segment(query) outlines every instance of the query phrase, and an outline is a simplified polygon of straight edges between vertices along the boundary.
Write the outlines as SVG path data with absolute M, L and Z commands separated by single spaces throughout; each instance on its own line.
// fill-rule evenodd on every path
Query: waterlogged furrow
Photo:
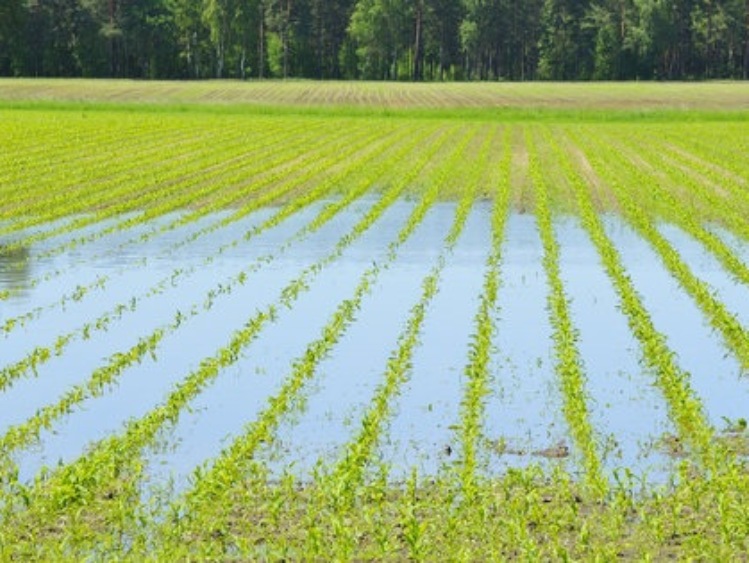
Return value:
M 536 218 L 525 212 L 534 209 L 536 196 L 529 173 L 529 162 L 523 127 L 515 127 L 513 133 L 513 153 L 510 182 L 511 200 L 520 213 L 512 213 L 506 222 L 507 240 L 503 251 L 502 278 L 499 299 L 501 310 L 492 315 L 496 327 L 496 349 L 492 351 L 491 372 L 494 376 L 491 395 L 487 399 L 485 430 L 487 439 L 484 451 L 489 453 L 489 470 L 493 476 L 503 475 L 512 468 L 540 467 L 550 471 L 556 463 L 535 453 L 569 438 L 564 419 L 560 386 L 554 370 L 553 346 L 548 345 L 554 340 L 546 304 L 548 292 L 543 265 L 543 249 Z
M 689 294 L 711 324 L 722 336 L 727 347 L 738 359 L 744 370 L 749 370 L 749 332 L 714 294 L 711 287 L 693 273 L 689 265 L 685 263 L 675 249 L 656 227 L 650 215 L 631 195 L 621 176 L 612 173 L 608 165 L 599 166 L 595 169 L 613 190 L 622 206 L 626 219 L 643 238 L 647 240 L 660 257 L 663 263 L 685 291 Z M 596 149 L 606 156 L 609 152 L 605 146 L 589 136 L 588 141 Z
M 179 244 L 172 245 L 164 251 L 168 254 L 210 232 L 238 220 L 251 212 L 287 195 L 289 192 L 319 173 L 319 165 L 325 165 L 330 158 L 343 158 L 347 161 L 346 171 L 361 166 L 362 160 L 368 161 L 383 148 L 384 139 L 374 143 L 374 133 L 368 133 L 363 140 L 348 138 L 345 148 L 337 144 L 310 157 L 310 161 L 314 160 L 318 164 L 300 175 L 285 179 L 285 161 L 278 167 L 276 172 L 252 183 L 252 192 L 260 192 L 267 186 L 284 179 L 281 184 L 251 199 L 243 206 L 222 219 L 193 233 Z M 157 234 L 165 232 L 197 220 L 209 214 L 232 204 L 237 199 L 246 198 L 245 190 L 237 190 L 237 194 L 231 193 L 229 198 L 216 198 L 209 205 L 202 207 L 197 211 L 186 213 L 163 225 L 154 228 L 117 246 L 113 252 L 127 248 L 131 243 L 143 244 Z M 34 310 L 23 315 L 6 320 L 2 326 L 0 332 L 9 332 L 14 326 L 21 326 L 38 317 L 46 310 L 51 310 L 64 305 L 71 299 L 78 302 L 92 289 L 104 290 L 110 278 L 100 276 L 90 285 L 80 285 L 70 294 L 63 295 L 58 302 Z M 332 178 L 339 178 L 341 173 L 327 175 L 325 181 L 318 182 L 317 187 L 327 185 Z M 365 153 L 366 157 L 353 158 L 364 148 L 377 150 Z M 149 257 L 142 257 L 139 266 L 144 268 L 148 267 Z M 47 274 L 43 278 L 47 281 L 64 272 L 58 269 L 53 276 Z M 134 265 L 129 264 L 126 271 L 131 271 Z M 86 260 L 96 261 L 97 257 L 90 257 Z M 270 167 L 275 168 L 278 163 L 274 162 Z M 86 240 L 91 241 L 92 236 Z M 116 272 L 113 277 L 118 277 Z
M 307 268 L 280 292 L 277 300 L 248 320 L 243 327 L 234 333 L 229 343 L 213 356 L 202 361 L 199 368 L 186 377 L 161 405 L 142 418 L 128 424 L 124 433 L 99 442 L 88 455 L 40 479 L 28 493 L 33 500 L 26 511 L 20 511 L 9 515 L 13 522 L 12 529 L 21 532 L 27 526 L 45 525 L 51 515 L 53 521 L 67 515 L 85 527 L 97 523 L 87 519 L 96 513 L 96 504 L 101 509 L 109 505 L 109 511 L 117 508 L 107 501 L 106 490 L 113 486 L 130 496 L 142 470 L 139 452 L 156 437 L 157 432 L 167 424 L 176 422 L 182 409 L 225 368 L 237 360 L 241 350 L 251 342 L 267 322 L 271 322 L 283 308 L 289 308 L 318 272 L 340 255 L 342 251 L 370 227 L 398 196 L 404 187 L 401 183 L 388 190 L 351 232 L 344 236 L 327 256 Z M 70 486 L 85 480 L 86 488 L 74 487 L 74 496 L 70 495 Z M 443 131 L 441 137 L 442 143 L 450 131 Z M 9 488 L 24 486 L 13 482 Z M 117 495 L 120 503 L 126 499 Z
M 602 472 L 601 463 L 595 432 L 592 426 L 587 402 L 589 401 L 582 359 L 579 352 L 577 331 L 573 324 L 560 272 L 559 257 L 559 244 L 555 236 L 548 196 L 549 189 L 547 176 L 542 173 L 537 150 L 538 139 L 532 139 L 528 132 L 526 139 L 528 144 L 530 172 L 536 192 L 536 213 L 544 250 L 543 262 L 549 286 L 548 305 L 550 320 L 554 330 L 554 343 L 556 359 L 556 371 L 559 376 L 564 402 L 563 409 L 570 428 L 570 432 L 582 457 L 585 471 L 585 481 L 593 498 L 601 499 L 607 493 L 608 485 Z
M 242 488 L 247 476 L 258 470 L 253 458 L 256 451 L 261 445 L 266 445 L 274 439 L 273 431 L 302 391 L 304 385 L 315 373 L 317 366 L 339 340 L 380 272 L 396 259 L 398 250 L 422 221 L 426 213 L 436 199 L 440 186 L 444 184 L 446 177 L 436 179 L 413 212 L 393 243 L 389 245 L 388 256 L 383 264 L 375 264 L 364 273 L 351 298 L 344 300 L 322 331 L 321 337 L 310 344 L 304 354 L 294 362 L 291 374 L 284 379 L 284 384 L 279 393 L 268 401 L 270 406 L 250 425 L 246 434 L 236 440 L 215 462 L 209 472 L 197 472 L 195 485 L 185 496 L 186 513 L 190 516 L 183 521 L 176 537 L 180 542 L 206 532 L 207 521 L 213 528 L 223 526 L 231 515 L 222 510 L 228 506 L 215 500 L 220 496 L 231 497 L 242 492 L 234 489 Z M 404 178 L 404 188 L 427 162 L 421 159 L 420 164 L 410 171 L 411 178 Z M 466 215 L 470 205 L 470 199 L 462 214 Z M 465 146 L 468 136 L 460 146 Z M 453 155 L 460 155 L 457 149 Z
M 746 213 L 739 208 L 735 197 L 731 196 L 730 199 L 717 197 L 715 190 L 706 188 L 703 180 L 685 175 L 683 171 L 675 168 L 664 161 L 663 157 L 650 156 L 658 153 L 638 151 L 628 142 L 628 150 L 624 153 L 620 150 L 609 152 L 607 162 L 622 176 L 633 180 L 629 186 L 647 186 L 647 190 L 639 192 L 655 201 L 661 201 L 667 205 L 667 219 L 680 225 L 716 257 L 727 271 L 743 284 L 749 286 L 749 267 L 716 235 L 705 227 L 702 210 L 704 206 L 718 214 L 719 220 L 734 232 L 749 240 L 749 226 L 746 221 Z M 646 171 L 643 166 L 633 162 L 633 157 L 639 160 L 656 161 L 652 168 L 660 174 L 666 173 L 671 183 L 670 186 L 663 186 L 653 172 Z M 675 194 L 672 186 L 679 186 L 688 190 L 690 197 Z M 703 201 L 702 207 L 694 203 L 695 195 Z M 606 144 L 615 145 L 610 139 Z M 727 185 L 721 182 L 721 190 Z M 618 143 L 623 141 L 618 137 Z
M 713 442 L 713 431 L 708 423 L 700 402 L 695 396 L 690 385 L 690 375 L 678 366 L 674 353 L 669 348 L 664 335 L 657 331 L 640 297 L 637 293 L 623 265 L 619 252 L 606 233 L 601 220 L 593 207 L 587 187 L 566 158 L 559 158 L 566 177 L 575 190 L 582 223 L 589 234 L 598 251 L 604 266 L 615 287 L 622 310 L 627 317 L 631 330 L 640 343 L 644 362 L 647 367 L 653 370 L 658 385 L 667 400 L 672 418 L 682 438 L 701 459 L 711 450 Z M 577 136 L 570 135 L 576 145 L 582 149 L 591 166 L 598 172 L 602 166 L 597 153 L 586 149 Z
M 105 312 L 93 320 L 76 329 L 58 336 L 53 345 L 36 347 L 23 358 L 12 364 L 3 367 L 0 371 L 0 390 L 7 388 L 14 380 L 36 373 L 38 368 L 53 357 L 61 356 L 70 343 L 82 338 L 87 341 L 96 331 L 103 331 L 126 314 L 134 313 L 142 301 L 159 295 L 183 282 L 192 274 L 210 265 L 218 257 L 242 242 L 247 242 L 264 231 L 278 225 L 293 214 L 316 201 L 348 179 L 350 174 L 363 169 L 386 150 L 389 138 L 385 137 L 373 150 L 360 159 L 350 161 L 347 165 L 317 184 L 315 188 L 296 198 L 259 225 L 249 230 L 240 238 L 221 246 L 199 264 L 179 269 L 166 276 L 145 293 L 137 295 Z M 385 175 L 385 166 L 399 163 L 419 142 L 420 134 L 413 134 L 403 146 L 396 145 L 397 151 L 388 159 L 384 159 L 367 173 L 362 180 L 348 188 L 345 197 L 327 206 L 316 220 L 289 240 L 279 252 L 284 251 L 295 241 L 323 225 L 338 212 L 367 191 L 379 174 Z M 258 198 L 248 202 L 246 206 L 234 214 L 239 217 L 261 208 L 268 202 L 265 198 Z M 276 258 L 276 253 L 264 256 L 253 265 L 254 270 Z M 191 243 L 194 238 L 188 237 Z M 179 245 L 170 249 L 175 250 Z

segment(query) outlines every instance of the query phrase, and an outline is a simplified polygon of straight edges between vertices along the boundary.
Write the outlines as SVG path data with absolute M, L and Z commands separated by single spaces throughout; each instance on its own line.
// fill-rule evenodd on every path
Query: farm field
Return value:
M 359 559 L 490 560 L 691 558 L 740 561 L 749 551 L 749 110 L 746 84 L 646 85 L 413 85 L 309 83 L 158 83 L 4 80 L 0 82 L 0 559 Z

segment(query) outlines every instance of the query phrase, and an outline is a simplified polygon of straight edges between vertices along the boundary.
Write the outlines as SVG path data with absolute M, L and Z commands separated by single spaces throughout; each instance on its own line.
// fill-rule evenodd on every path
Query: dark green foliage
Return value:
M 405 80 L 593 80 L 746 78 L 749 71 L 749 1 L 743 0 L 126 0 L 0 0 L 0 76 L 25 76 L 163 78 L 287 78 Z

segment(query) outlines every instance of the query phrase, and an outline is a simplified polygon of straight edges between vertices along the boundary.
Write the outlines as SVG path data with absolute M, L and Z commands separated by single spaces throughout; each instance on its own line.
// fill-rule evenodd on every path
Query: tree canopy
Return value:
M 0 76 L 29 76 L 156 78 L 287 78 L 399 80 L 661 80 L 720 78 L 746 79 L 749 75 L 749 0 L 0 0 Z

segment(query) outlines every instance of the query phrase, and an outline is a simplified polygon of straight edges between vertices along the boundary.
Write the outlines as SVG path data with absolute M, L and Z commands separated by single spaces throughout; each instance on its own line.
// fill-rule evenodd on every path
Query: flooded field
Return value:
M 377 201 L 365 198 L 346 208 L 314 234 L 303 228 L 331 202 L 321 201 L 247 241 L 242 237 L 273 214 L 268 208 L 185 244 L 197 230 L 221 223 L 222 213 L 141 241 L 142 234 L 155 232 L 161 222 L 179 220 L 178 214 L 103 237 L 81 249 L 49 259 L 40 258 L 66 239 L 60 237 L 2 258 L 2 284 L 15 292 L 3 305 L 0 326 L 24 318 L 23 327 L 4 333 L 0 362 L 6 370 L 40 348 L 53 347 L 59 334 L 76 334 L 95 323 L 84 337 L 5 388 L 0 396 L 0 432 L 6 433 L 59 399 L 71 387 L 84 386 L 101 363 L 127 349 L 181 312 L 204 308 L 161 339 L 158 348 L 122 372 L 105 389 L 79 402 L 39 437 L 35 447 L 15 454 L 22 480 L 29 482 L 43 467 L 75 461 L 91 443 L 103 439 L 157 406 L 175 385 L 223 345 L 256 312 L 271 307 L 288 284 L 326 256 Z M 335 460 L 360 424 L 411 308 L 419 300 L 421 282 L 435 265 L 458 204 L 436 202 L 394 257 L 387 257 L 388 247 L 413 212 L 414 202 L 402 201 L 393 204 L 371 229 L 316 275 L 290 308 L 281 308 L 232 365 L 220 370 L 174 427 L 165 432 L 149 461 L 150 481 L 185 483 L 196 468 L 212 460 L 258 416 L 342 300 L 353 293 L 360 278 L 373 263 L 387 262 L 344 336 L 317 366 L 302 405 L 279 426 L 273 445 L 259 455 L 277 475 L 291 469 L 300 479 L 309 479 L 316 464 Z M 553 357 L 553 343 L 546 304 L 548 289 L 542 265 L 543 249 L 534 216 L 511 214 L 507 220 L 495 323 L 484 454 L 487 474 L 500 474 L 509 467 L 560 462 L 574 473 L 581 471 L 564 416 Z M 650 373 L 642 368 L 637 344 L 617 306 L 616 295 L 593 246 L 576 218 L 560 216 L 555 224 L 561 271 L 580 341 L 593 422 L 609 474 L 625 467 L 654 484 L 667 482 L 674 457 L 658 442 L 675 431 Z M 440 288 L 427 312 L 408 378 L 393 406 L 393 416 L 378 458 L 391 467 L 393 478 L 404 478 L 416 467 L 421 475 L 437 475 L 458 453 L 455 429 L 460 423 L 461 391 L 485 264 L 491 247 L 491 204 L 474 204 L 460 237 L 446 255 Z M 617 216 L 609 216 L 605 224 L 653 318 L 686 369 L 713 425 L 745 416 L 749 393 L 740 367 L 646 245 Z M 748 290 L 715 265 L 687 234 L 665 223 L 659 228 L 680 245 L 680 253 L 731 304 L 739 319 L 749 316 Z M 104 330 L 96 330 L 96 320 L 134 299 L 139 304 Z M 61 304 L 65 288 L 94 286 L 89 297 Z M 245 278 L 231 293 L 217 294 L 207 309 L 205 297 L 241 275 Z M 567 454 L 556 456 L 541 453 L 561 445 Z M 97 233 L 98 224 L 83 235 Z
M 498 123 L 474 113 L 472 120 L 419 116 L 216 114 L 188 112 L 35 111 L 10 111 L 3 143 L 7 176 L 0 192 L 0 557 L 173 559 L 490 559 L 627 558 L 633 549 L 655 559 L 675 555 L 731 557 L 746 543 L 749 439 L 749 167 L 741 160 L 716 158 L 716 140 L 698 124 L 647 123 L 658 135 L 627 123 L 557 121 Z M 78 130 L 75 141 L 50 143 L 48 155 L 34 147 L 26 127 L 53 134 L 54 126 Z M 725 134 L 742 143 L 743 121 L 725 122 Z M 119 131 L 132 146 L 132 157 L 121 156 Z M 41 166 L 41 159 L 58 155 L 59 166 Z M 157 126 L 171 144 L 152 135 Z

